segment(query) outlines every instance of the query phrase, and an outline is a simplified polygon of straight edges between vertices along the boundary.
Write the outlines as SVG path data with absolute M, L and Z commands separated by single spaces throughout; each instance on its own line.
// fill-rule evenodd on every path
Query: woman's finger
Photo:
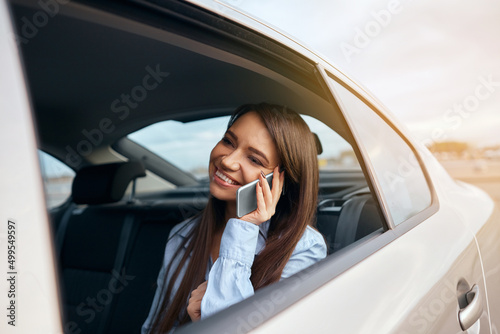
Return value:
M 202 283 L 196 288 L 196 289 L 192 291 L 190 301 L 201 301 L 206 291 L 207 285 L 207 281 L 206 281 Z
M 282 190 L 284 178 L 284 172 L 279 172 L 279 165 L 273 171 L 272 189 L 269 185 L 263 173 L 258 177 L 260 182 L 257 183 L 256 189 L 257 209 L 240 218 L 258 225 L 270 219 L 274 215 Z
M 206 290 L 208 281 L 207 280 L 205 281 L 198 286 L 197 289 L 202 289 L 200 290 L 204 291 Z
M 262 172 L 259 178 L 262 186 L 263 197 L 266 205 L 266 210 L 265 208 L 266 212 L 270 205 L 272 205 L 273 200 L 273 196 L 271 190 L 271 189 L 265 177 L 262 176 Z
M 266 203 L 265 201 L 262 187 L 260 183 L 262 183 L 262 179 L 261 182 L 257 183 L 256 189 L 257 205 L 257 210 L 253 212 L 259 213 L 260 212 L 265 212 L 266 210 Z
M 271 190 L 272 194 L 273 204 L 277 203 L 281 193 L 283 184 L 283 176 L 284 176 L 283 172 L 279 173 L 279 166 L 276 166 L 274 170 L 272 185 L 273 185 Z
M 189 303 L 187 307 L 187 311 L 192 321 L 196 321 L 200 320 L 201 316 L 201 299 L 199 300 L 193 300 L 193 298 L 190 298 Z

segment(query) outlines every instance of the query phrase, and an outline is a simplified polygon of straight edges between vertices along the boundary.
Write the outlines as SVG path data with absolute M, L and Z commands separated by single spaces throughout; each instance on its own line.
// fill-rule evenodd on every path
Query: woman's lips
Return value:
M 217 168 L 214 173 L 214 180 L 219 184 L 226 187 L 231 186 L 240 186 L 240 184 L 236 181 L 232 179 L 226 175 Z

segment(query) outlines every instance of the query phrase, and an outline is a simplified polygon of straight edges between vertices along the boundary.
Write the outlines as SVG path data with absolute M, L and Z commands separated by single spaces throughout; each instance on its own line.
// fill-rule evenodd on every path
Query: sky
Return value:
M 224 0 L 227 4 L 254 15 L 294 37 L 318 52 L 369 90 L 394 114 L 408 127 L 416 139 L 423 142 L 454 140 L 469 142 L 474 148 L 500 144 L 500 23 L 500 1 L 492 0 L 465 1 L 439 0 L 371 0 L 349 1 L 315 0 L 306 1 L 292 0 Z

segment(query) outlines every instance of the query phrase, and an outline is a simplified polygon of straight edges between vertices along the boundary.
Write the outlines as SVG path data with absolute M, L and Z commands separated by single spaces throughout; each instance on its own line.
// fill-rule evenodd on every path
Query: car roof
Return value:
M 38 128 L 39 141 L 41 149 L 62 160 L 84 140 L 94 139 L 95 144 L 84 163 L 97 163 L 117 159 L 109 152 L 109 146 L 127 134 L 158 121 L 169 119 L 185 121 L 229 114 L 236 107 L 244 103 L 264 101 L 286 105 L 300 112 L 314 117 L 330 111 L 332 107 L 327 89 L 319 84 L 316 64 L 320 62 L 325 68 L 366 96 L 370 96 L 346 76 L 314 53 L 277 30 L 235 10 L 221 10 L 217 2 L 209 1 L 197 1 L 195 5 L 179 1 L 164 1 L 160 6 L 149 1 L 124 2 L 74 1 L 60 7 L 60 13 L 38 32 L 36 37 L 21 45 Z M 32 17 L 38 8 L 35 2 L 20 0 L 14 2 L 13 11 L 20 32 L 23 17 Z M 134 92 L 144 95 L 139 101 L 129 101 Z M 92 135 L 103 128 L 107 129 L 106 136 Z M 155 89 L 144 89 L 146 77 L 149 86 L 155 85 Z M 339 127 L 336 131 L 341 135 L 346 135 L 345 130 Z M 343 124 L 340 119 L 333 124 Z

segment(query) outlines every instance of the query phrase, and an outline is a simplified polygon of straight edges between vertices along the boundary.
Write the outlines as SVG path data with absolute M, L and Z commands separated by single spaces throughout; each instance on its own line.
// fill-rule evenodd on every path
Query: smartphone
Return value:
M 251 182 L 241 187 L 237 190 L 236 199 L 236 214 L 238 218 L 240 218 L 245 215 L 257 209 L 256 186 L 259 181 L 259 179 Z M 272 181 L 273 173 L 270 173 L 265 177 L 270 187 L 272 187 Z

